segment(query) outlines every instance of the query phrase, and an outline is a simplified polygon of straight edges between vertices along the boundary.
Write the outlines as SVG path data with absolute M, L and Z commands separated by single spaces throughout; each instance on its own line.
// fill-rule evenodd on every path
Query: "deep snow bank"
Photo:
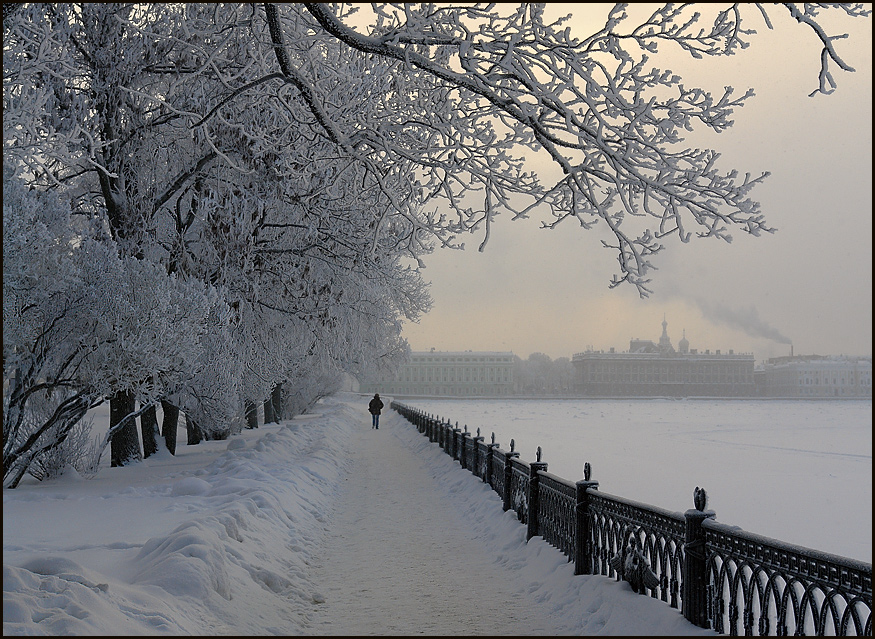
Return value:
M 223 442 L 205 442 L 197 447 L 183 447 L 178 458 L 165 454 L 125 469 L 103 469 L 94 481 L 65 477 L 50 484 L 24 485 L 14 491 L 4 491 L 4 634 L 128 635 L 133 634 L 298 634 L 315 603 L 308 565 L 325 534 L 323 513 L 332 505 L 347 456 L 348 433 L 361 418 L 345 403 L 329 399 L 317 407 L 318 415 L 248 431 Z

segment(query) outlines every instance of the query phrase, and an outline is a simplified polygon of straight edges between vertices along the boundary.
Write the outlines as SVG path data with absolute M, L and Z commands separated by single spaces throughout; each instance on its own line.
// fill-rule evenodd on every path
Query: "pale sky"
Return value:
M 517 221 L 498 218 L 484 252 L 477 252 L 480 236 L 467 238 L 465 251 L 439 250 L 425 258 L 424 278 L 430 282 L 434 308 L 417 323 L 407 323 L 403 333 L 414 350 L 508 350 L 525 359 L 533 352 L 544 352 L 552 358 L 568 357 L 587 348 L 627 350 L 631 338 L 658 340 L 664 316 L 674 347 L 685 333 L 691 348 L 753 353 L 757 361 L 789 354 L 791 342 L 795 355 L 872 355 L 872 19 L 840 19 L 840 32 L 852 37 L 837 42 L 837 50 L 856 73 L 833 72 L 839 88 L 831 95 L 807 97 L 817 86 L 820 48 L 813 35 L 776 7 L 771 32 L 757 19 L 746 24 L 759 32 L 748 49 L 732 57 L 702 62 L 680 57 L 658 64 L 681 75 L 688 86 L 698 85 L 718 95 L 727 84 L 740 93 L 752 86 L 757 94 L 734 114 L 734 127 L 690 146 L 708 146 L 723 154 L 719 166 L 757 175 L 768 170 L 772 176 L 752 192 L 774 233 L 755 238 L 739 230 L 732 231 L 734 242 L 695 238 L 683 245 L 674 234 L 663 241 L 667 248 L 652 260 L 658 270 L 651 273 L 651 297 L 642 300 L 633 286 L 607 287 L 617 265 L 615 252 L 601 247 L 599 232 L 567 223 L 553 230 L 540 230 L 538 217 Z M 588 6 L 577 3 L 575 19 Z

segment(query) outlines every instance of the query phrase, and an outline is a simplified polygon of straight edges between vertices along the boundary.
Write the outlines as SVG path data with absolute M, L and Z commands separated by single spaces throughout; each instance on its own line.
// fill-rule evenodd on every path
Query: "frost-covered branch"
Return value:
M 490 132 L 479 140 L 479 148 L 506 151 L 495 132 L 503 130 L 518 150 L 528 145 L 546 152 L 564 176 L 544 190 L 534 180 L 526 191 L 509 187 L 506 192 L 533 196 L 534 202 L 522 208 L 505 197 L 497 197 L 490 178 L 496 167 L 463 163 L 455 167 L 484 188 L 482 215 L 460 206 L 458 195 L 466 186 L 456 184 L 457 193 L 445 199 L 465 230 L 486 226 L 502 208 L 521 218 L 542 207 L 555 219 L 544 225 L 552 227 L 573 216 L 585 229 L 600 221 L 614 234 L 617 243 L 606 243 L 618 253 L 621 281 L 631 282 L 646 296 L 650 256 L 664 247 L 654 239 L 677 231 L 684 241 L 690 233 L 679 233 L 684 224 L 702 227 L 697 235 L 731 240 L 732 227 L 754 235 L 771 231 L 749 191 L 767 175 L 740 179 L 734 170 L 719 170 L 713 150 L 678 149 L 684 131 L 699 125 L 719 131 L 731 126 L 730 115 L 754 94 L 750 90 L 737 97 L 730 87 L 717 97 L 700 88 L 686 89 L 679 75 L 649 67 L 647 53 L 655 53 L 659 46 L 675 45 L 695 57 L 733 54 L 746 47 L 755 31 L 742 26 L 743 5 L 715 6 L 711 27 L 701 28 L 705 18 L 689 5 L 665 5 L 628 30 L 623 30 L 628 18 L 623 5 L 616 5 L 603 29 L 580 39 L 561 20 L 549 25 L 537 4 L 506 9 L 500 6 L 449 6 L 438 12 L 425 5 L 376 5 L 366 32 L 348 25 L 329 5 L 311 4 L 305 6 L 324 30 L 359 52 L 395 60 L 410 77 L 424 83 L 423 74 L 453 97 L 459 111 L 478 115 L 463 122 L 467 129 Z M 845 69 L 831 44 L 833 39 L 817 24 L 815 9 L 805 5 L 804 19 L 824 43 L 826 52 Z M 473 136 L 468 144 L 455 145 L 454 154 L 478 155 Z M 848 16 L 867 15 L 863 9 L 845 6 Z M 407 153 L 405 159 L 423 166 L 434 166 Z M 429 128 L 441 130 L 440 124 L 432 121 Z M 759 4 L 759 10 L 766 18 L 769 11 Z

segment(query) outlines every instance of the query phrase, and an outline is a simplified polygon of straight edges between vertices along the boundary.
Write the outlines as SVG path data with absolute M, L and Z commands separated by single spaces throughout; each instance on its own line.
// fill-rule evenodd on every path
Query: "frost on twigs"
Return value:
M 749 191 L 768 174 L 740 179 L 734 170 L 717 167 L 715 151 L 683 148 L 683 133 L 700 126 L 719 132 L 732 125 L 731 114 L 753 95 L 752 89 L 737 95 L 730 86 L 719 93 L 685 85 L 680 75 L 650 66 L 648 54 L 672 46 L 696 58 L 734 54 L 747 47 L 756 33 L 747 23 L 772 25 L 767 11 L 759 5 L 665 5 L 643 19 L 631 20 L 623 4 L 613 8 L 603 28 L 590 34 L 574 33 L 566 18 L 549 24 L 539 5 L 448 7 L 405 5 L 375 5 L 373 19 L 366 28 L 321 4 L 306 7 L 323 29 L 370 58 L 394 59 L 393 78 L 404 78 L 408 97 L 415 105 L 400 137 L 383 128 L 356 134 L 363 142 L 360 153 L 414 166 L 430 200 L 441 198 L 458 226 L 433 229 L 438 232 L 480 231 L 486 242 L 493 219 L 505 210 L 520 218 L 541 210 L 551 228 L 572 217 L 584 228 L 603 223 L 617 241 L 604 244 L 617 252 L 619 271 L 611 286 L 628 281 L 646 296 L 651 256 L 665 247 L 655 239 L 676 233 L 685 242 L 692 234 L 731 241 L 731 227 L 755 235 L 771 231 Z M 825 44 L 824 75 L 831 61 L 848 70 L 834 50 L 833 39 L 817 25 L 815 9 L 806 4 L 803 12 L 790 5 L 790 11 Z M 530 148 L 549 158 L 562 176 L 551 183 L 526 154 Z M 420 102 L 437 94 L 448 96 L 441 110 Z M 857 5 L 839 7 L 852 17 L 866 14 Z M 429 145 L 404 145 L 405 137 L 415 134 Z M 479 207 L 463 206 L 477 193 Z

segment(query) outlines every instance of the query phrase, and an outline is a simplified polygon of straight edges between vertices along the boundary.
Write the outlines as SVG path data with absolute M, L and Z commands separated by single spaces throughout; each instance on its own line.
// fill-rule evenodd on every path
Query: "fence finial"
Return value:
M 513 438 L 510 441 L 510 452 L 514 452 L 515 443 Z
M 591 466 L 589 462 L 585 462 L 583 469 L 584 480 L 586 481 L 590 481 L 591 473 Z
M 697 486 L 694 490 L 693 497 L 694 495 L 694 502 L 695 508 L 699 511 L 704 511 L 706 506 L 707 498 L 706 492 L 704 489 Z
M 542 451 L 541 447 L 539 446 L 537 447 L 536 456 L 536 461 L 539 462 L 541 461 Z

